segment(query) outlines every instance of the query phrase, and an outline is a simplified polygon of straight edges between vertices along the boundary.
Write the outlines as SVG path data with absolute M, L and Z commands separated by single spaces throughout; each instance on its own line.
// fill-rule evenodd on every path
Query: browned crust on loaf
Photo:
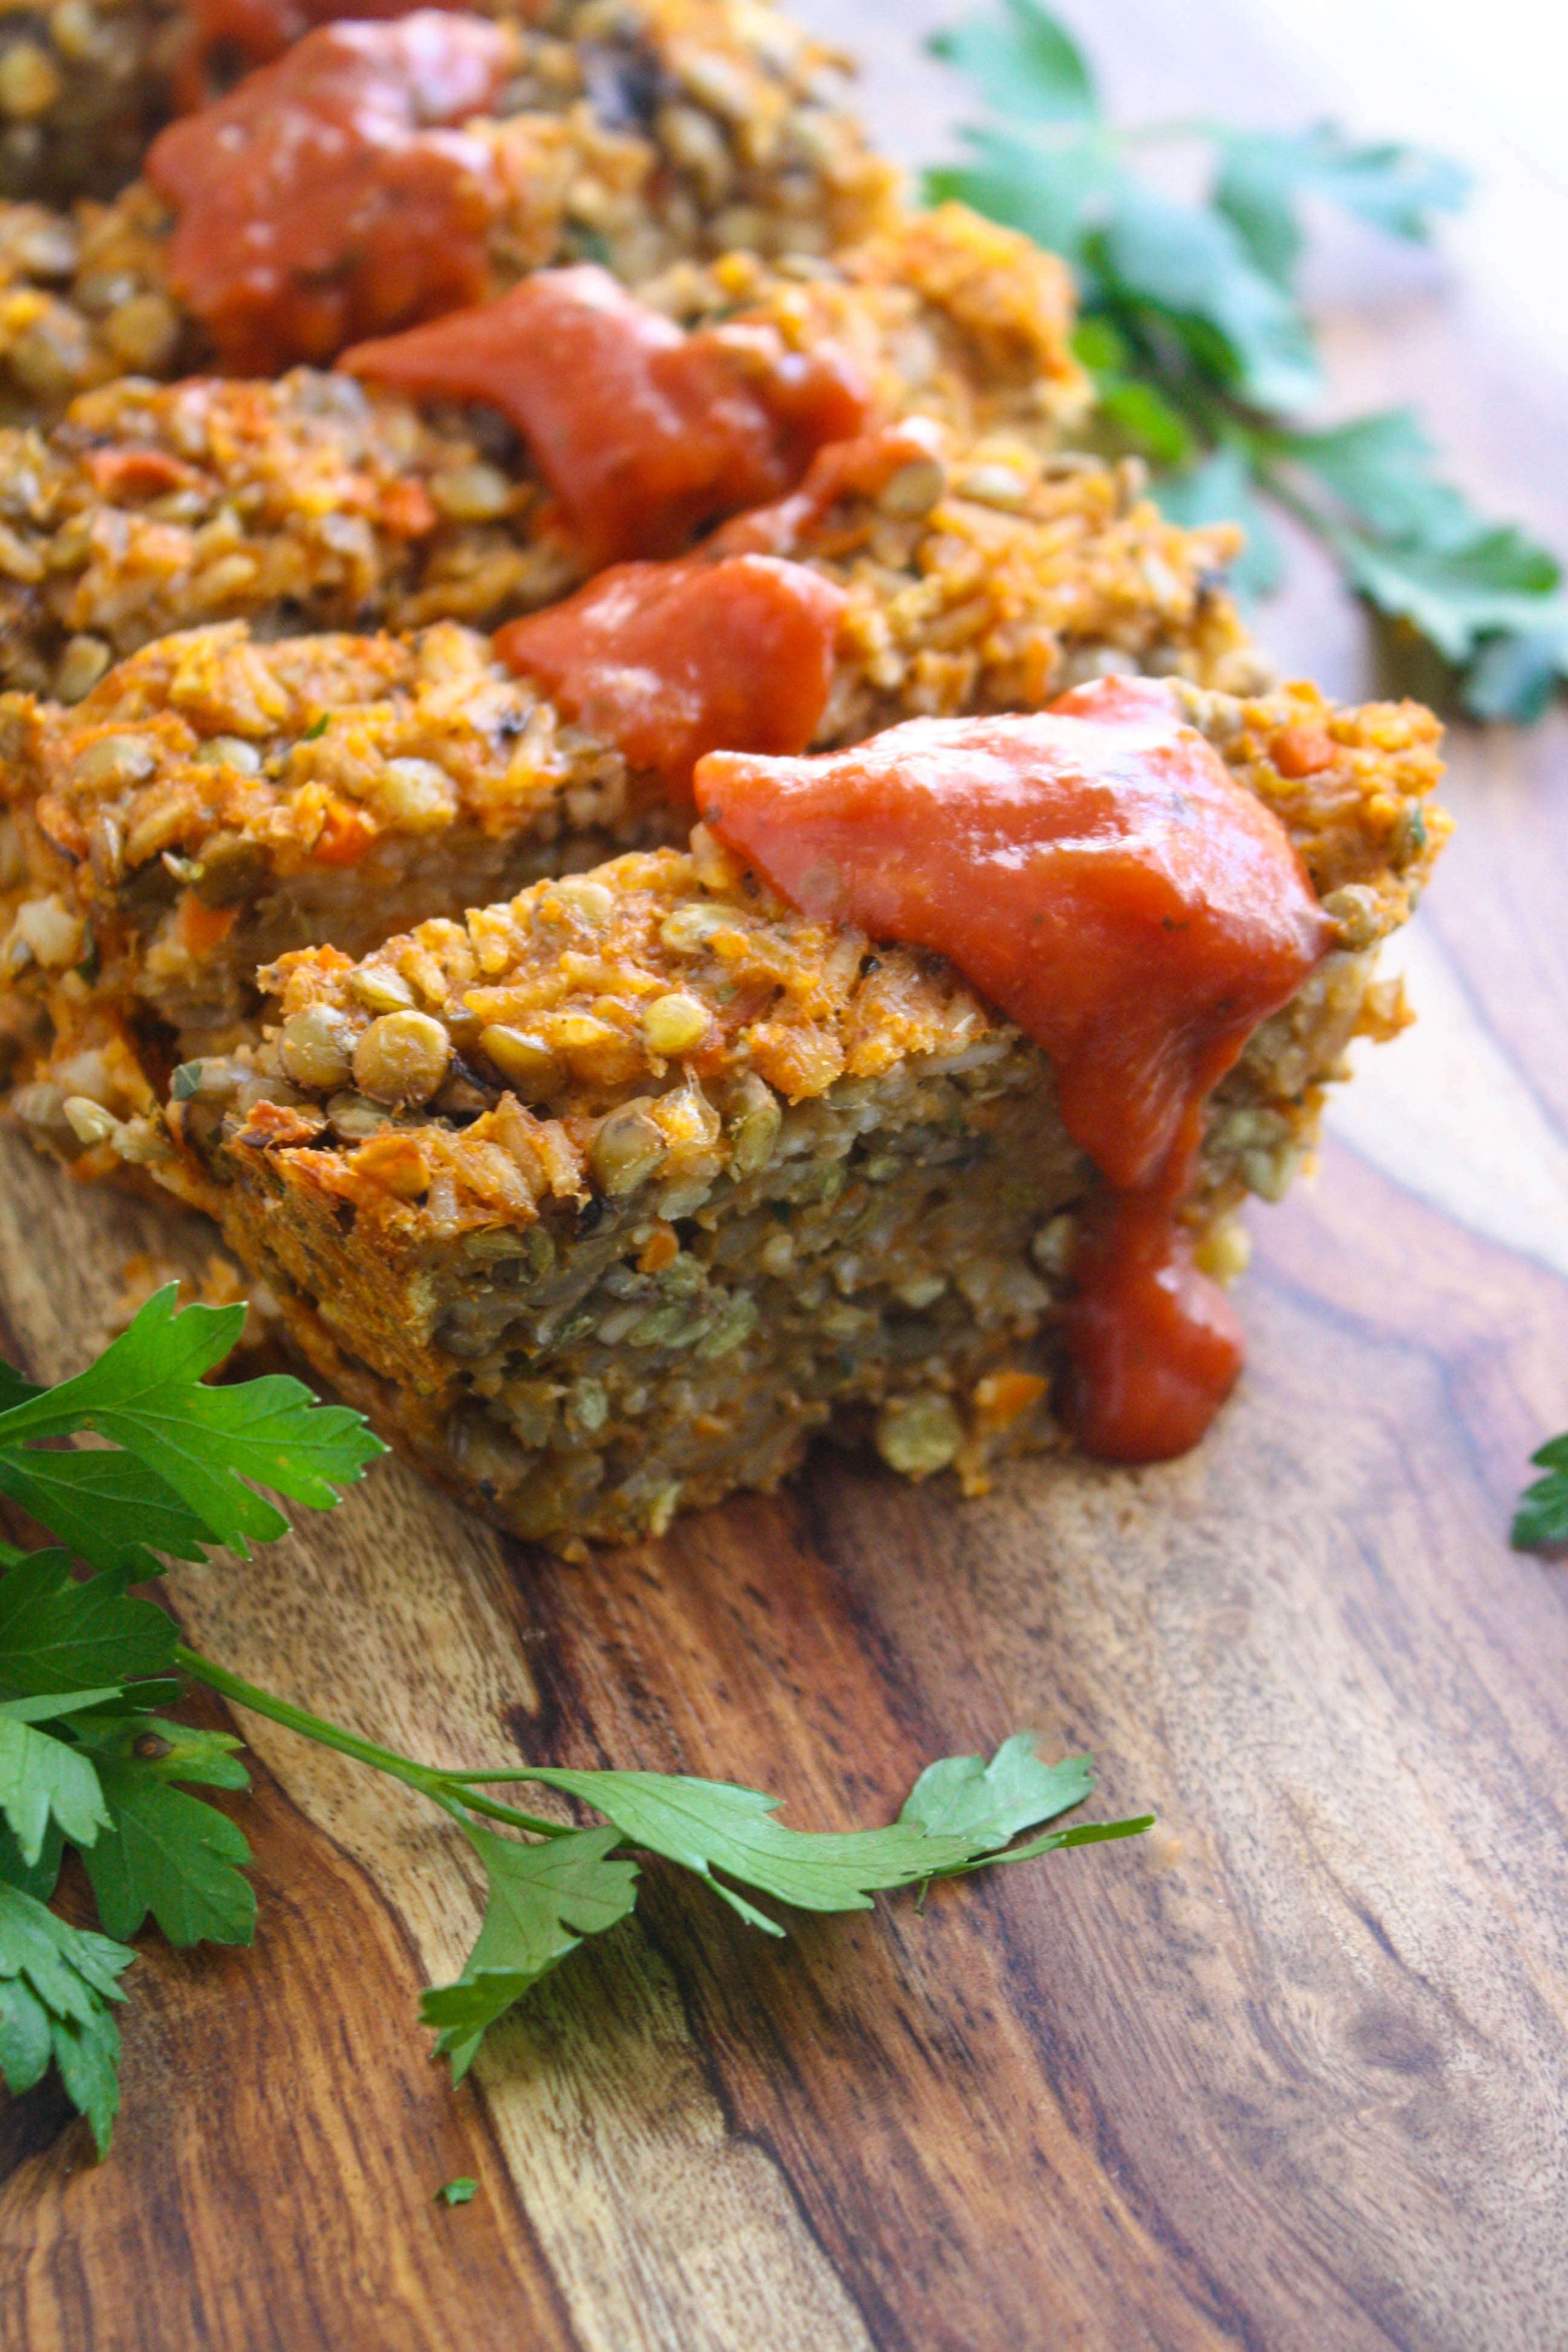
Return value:
M 347 377 L 301 368 L 274 382 L 195 378 L 166 388 L 122 382 L 83 395 L 50 433 L 0 433 L 0 490 L 11 518 L 0 544 L 0 675 L 10 687 L 79 701 L 114 660 L 174 632 L 227 619 L 339 629 L 386 622 L 413 628 L 434 617 L 488 621 L 545 602 L 575 585 L 579 570 L 546 512 L 538 482 L 497 420 L 425 413 L 400 395 L 367 391 Z
M 256 965 L 303 938 L 335 938 L 358 950 L 437 904 L 450 908 L 664 833 L 669 821 L 645 785 L 640 797 L 619 755 L 562 724 L 531 688 L 496 667 L 486 639 L 449 624 L 405 638 L 315 635 L 258 647 L 236 624 L 159 642 L 110 676 L 59 737 L 57 713 L 20 697 L 0 707 L 0 757 L 34 784 L 15 795 L 4 849 L 32 878 L 5 877 L 17 909 L 0 998 L 22 1116 L 36 1125 L 44 1098 L 25 1085 L 51 1061 L 74 1073 L 75 1088 L 121 1110 L 137 1106 L 162 1063 L 230 1041 L 254 1012 Z

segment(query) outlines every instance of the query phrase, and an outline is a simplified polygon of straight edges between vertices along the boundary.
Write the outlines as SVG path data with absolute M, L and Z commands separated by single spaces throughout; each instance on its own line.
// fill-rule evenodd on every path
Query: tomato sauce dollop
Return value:
M 1228 771 L 1157 680 L 1110 677 L 1068 692 L 1044 712 L 1023 717 L 908 722 L 855 750 L 814 760 L 768 761 L 718 752 L 701 762 L 695 782 L 700 813 L 718 836 L 806 914 L 942 954 L 1049 1056 L 1064 1123 L 1107 1181 L 1083 1221 L 1068 1318 L 1068 1421 L 1087 1451 L 1119 1462 L 1163 1459 L 1195 1444 L 1233 1384 L 1244 1355 L 1240 1328 L 1222 1292 L 1195 1267 L 1179 1211 L 1200 1139 L 1204 1102 L 1259 1023 L 1293 995 L 1327 949 L 1330 929 L 1283 826 Z
M 847 599 L 833 583 L 798 564 L 750 553 L 711 562 L 700 560 L 614 566 L 569 600 L 502 627 L 494 639 L 497 655 L 513 669 L 533 677 L 558 707 L 589 731 L 616 744 L 633 768 L 654 773 L 672 794 L 689 793 L 695 762 L 716 747 L 784 755 L 805 750 L 818 728 L 831 688 L 837 625 Z
M 860 430 L 868 414 L 868 396 L 847 362 L 826 345 L 807 353 L 789 351 L 771 326 L 736 323 L 689 333 L 631 296 L 595 264 L 537 273 L 493 302 L 344 352 L 346 370 L 411 394 L 481 402 L 498 410 L 521 434 L 591 565 L 677 554 L 704 527 L 793 489 L 820 447 Z
M 223 365 L 233 373 L 271 374 L 294 362 L 328 361 L 348 341 L 478 301 L 487 289 L 487 235 L 503 198 L 489 146 L 455 127 L 486 112 L 501 91 L 512 55 L 508 34 L 489 20 L 425 9 L 391 23 L 330 24 L 310 34 L 276 63 L 250 75 L 228 96 L 163 130 L 148 152 L 145 176 L 178 214 L 168 251 L 171 285 L 211 337 Z

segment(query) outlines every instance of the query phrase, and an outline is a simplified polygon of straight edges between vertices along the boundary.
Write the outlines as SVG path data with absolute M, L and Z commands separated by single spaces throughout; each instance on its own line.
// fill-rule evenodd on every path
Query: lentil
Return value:
M 375 1101 L 392 1104 L 418 1104 L 428 1100 L 440 1086 L 451 1057 L 451 1041 L 443 1024 L 429 1013 L 409 1009 L 385 1014 L 373 1022 L 358 1039 L 353 1054 L 353 1073 L 358 1091 Z

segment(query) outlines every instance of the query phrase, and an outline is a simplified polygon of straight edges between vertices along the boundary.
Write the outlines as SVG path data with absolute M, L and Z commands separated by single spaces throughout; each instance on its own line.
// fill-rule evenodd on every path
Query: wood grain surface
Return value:
M 677 1769 L 770 1787 L 802 1827 L 885 1819 L 929 1758 L 1035 1726 L 1049 1752 L 1095 1750 L 1104 1811 L 1159 1810 L 1157 1832 L 844 1919 L 807 1921 L 778 1948 L 655 1866 L 638 1915 L 566 1965 L 452 2093 L 414 2021 L 418 1983 L 453 1972 L 476 1925 L 477 1887 L 454 1833 L 406 1791 L 247 1718 L 258 1789 L 233 1804 L 256 1848 L 261 1931 L 252 1952 L 174 1956 L 149 1934 L 125 2021 L 124 2115 L 106 2166 L 49 2084 L 0 2112 L 0 2344 L 31 2352 L 1561 2352 L 1568 2254 L 1568 1570 L 1510 1553 L 1505 1530 L 1527 1453 L 1568 1415 L 1568 730 L 1460 734 L 1449 795 L 1461 826 L 1409 949 L 1423 1027 L 1372 1060 L 1337 1113 L 1317 1182 L 1254 1221 L 1258 1260 L 1241 1295 L 1254 1345 L 1245 1390 L 1196 1456 L 1146 1473 L 1025 1465 L 970 1506 L 825 1451 L 783 1498 L 743 1501 L 576 1569 L 502 1539 L 387 1464 L 336 1512 L 258 1559 L 170 1579 L 188 1637 L 234 1667 L 356 1727 L 442 1762 L 532 1759 Z M 1565 386 L 1515 355 L 1479 285 L 1421 264 L 1391 279 L 1372 249 L 1349 255 L 1329 326 L 1343 401 L 1420 399 L 1469 480 L 1568 544 L 1558 416 Z M 0 1339 L 39 1377 L 68 1372 L 102 1337 L 136 1249 L 199 1265 L 206 1238 L 133 1203 L 83 1192 L 12 1142 L 0 1149 Z M 1133 100 L 1309 116 L 1335 93 L 1282 84 L 1255 9 L 1102 0 L 1088 29 Z M 806 11 L 875 54 L 868 91 L 907 148 L 941 134 L 909 45 L 935 5 L 864 0 Z M 1271 629 L 1290 661 L 1352 691 L 1367 656 L 1361 625 L 1309 562 Z M 431 2193 L 464 2171 L 479 2195 L 449 2211 Z

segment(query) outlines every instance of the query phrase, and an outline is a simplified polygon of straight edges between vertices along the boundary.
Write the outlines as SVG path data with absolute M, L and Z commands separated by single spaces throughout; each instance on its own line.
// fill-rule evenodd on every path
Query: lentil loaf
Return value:
M 501 197 L 487 239 L 493 291 L 554 260 L 597 259 L 629 281 L 648 278 L 679 260 L 743 247 L 756 255 L 809 257 L 858 243 L 894 213 L 897 173 L 871 153 L 853 119 L 823 98 L 824 52 L 763 0 L 582 0 L 533 26 L 500 6 L 516 47 L 499 119 L 467 126 L 489 151 Z M 172 281 L 167 247 L 175 215 L 146 180 L 133 180 L 105 204 L 89 196 L 58 210 L 36 201 L 0 202 L 0 421 L 47 422 L 80 391 L 130 373 L 168 379 L 212 362 L 211 346 Z M 174 22 L 166 10 L 141 18 L 133 5 L 113 19 L 121 31 L 141 21 Z M 53 17 L 93 14 L 83 0 L 62 0 Z M 5 107 L 5 50 L 0 47 L 0 110 Z M 55 192 L 59 180 L 39 176 L 37 193 Z
M 562 718 L 530 683 L 504 672 L 477 633 L 437 623 L 408 637 L 316 635 L 267 643 L 236 622 L 159 638 L 103 677 L 73 709 L 15 694 L 0 698 L 0 1034 L 10 1059 L 13 1111 L 41 1143 L 75 1150 L 61 1112 L 66 1092 L 95 1096 L 116 1113 L 141 1107 L 170 1060 L 235 1042 L 255 1012 L 255 970 L 287 949 L 322 941 L 353 953 L 432 913 L 457 915 L 550 869 L 683 832 L 690 818 L 608 742 Z M 738 528 L 833 582 L 845 594 L 819 748 L 855 741 L 901 717 L 1037 707 L 1065 687 L 1108 668 L 1148 668 L 1219 688 L 1257 683 L 1259 665 L 1215 573 L 1234 542 L 1225 528 L 1188 533 L 1162 520 L 1124 469 L 984 441 L 943 463 L 928 434 L 905 449 L 901 430 L 861 488 L 820 506 L 809 493 Z M 109 555 L 91 607 L 135 611 Z M 441 601 L 429 579 L 388 614 L 407 622 Z M 274 571 L 299 558 L 297 537 L 255 541 Z M 370 601 L 364 574 L 339 554 L 353 593 Z M 84 639 L 68 637 L 59 664 L 80 658 Z M 323 511 L 339 515 L 329 461 Z
M 341 374 L 298 368 L 276 381 L 198 377 L 167 387 L 122 379 L 78 398 L 53 429 L 0 428 L 0 684 L 75 701 L 120 657 L 156 636 L 216 619 L 246 618 L 267 635 L 306 626 L 416 626 L 440 617 L 487 625 L 563 594 L 581 577 L 581 561 L 515 436 L 492 410 L 415 401 Z M 731 325 L 770 331 L 786 351 L 833 345 L 868 387 L 873 417 L 932 415 L 962 443 L 994 437 L 1049 450 L 1081 402 L 1080 383 L 1066 346 L 1069 310 L 1055 272 L 1035 270 L 1026 243 L 952 205 L 925 220 L 907 219 L 805 285 L 738 255 L 644 289 L 645 299 L 700 331 L 722 314 Z M 1027 453 L 989 474 L 993 507 L 1028 514 L 1038 469 Z M 1183 541 L 1166 532 L 1163 544 L 1204 549 L 1212 570 L 1215 536 Z M 986 488 L 984 457 L 963 469 L 972 488 Z M 1084 464 L 1085 481 L 1109 482 L 1105 468 Z
M 841 238 L 865 194 L 889 180 L 829 87 L 844 61 L 763 0 L 484 0 L 477 11 L 510 25 L 519 42 L 508 110 L 582 120 L 606 136 L 635 140 L 650 152 L 642 172 L 679 234 L 682 217 L 726 205 L 735 218 L 720 243 L 820 242 Z M 166 120 L 213 99 L 245 68 L 266 63 L 314 25 L 362 13 L 345 0 L 243 8 L 183 5 L 183 0 L 60 0 L 9 11 L 0 22 L 0 195 L 56 201 L 111 196 L 134 177 L 151 138 Z M 613 180 L 607 192 L 614 228 L 635 234 Z M 584 230 L 602 227 L 586 188 L 581 198 Z M 249 41 L 235 37 L 247 17 Z
M 262 1042 L 176 1072 L 165 1113 L 119 1120 L 94 1101 L 69 1109 L 89 1152 L 119 1155 L 214 1214 L 250 1275 L 266 1281 L 308 1360 L 433 1475 L 479 1498 L 501 1525 L 566 1549 L 661 1530 L 674 1511 L 780 1479 L 828 1416 L 866 1428 L 892 1467 L 918 1476 L 952 1465 L 973 1490 L 998 1454 L 1059 1442 L 1051 1407 L 1076 1225 L 1100 1181 L 1060 1124 L 1046 1058 L 935 959 L 812 921 L 773 899 L 700 826 L 689 848 L 641 852 L 387 941 L 358 963 L 326 947 L 289 954 L 268 975 L 276 1015 Z M 1336 711 L 1306 686 L 1250 700 L 1175 685 L 1183 711 L 1287 825 L 1339 941 L 1295 999 L 1263 1026 L 1213 1100 L 1184 1215 L 1203 1269 L 1227 1277 L 1246 1257 L 1235 1209 L 1248 1190 L 1276 1197 L 1311 1147 L 1323 1096 L 1355 1034 L 1389 1035 L 1404 1020 L 1398 987 L 1375 979 L 1377 943 L 1412 908 L 1445 828 L 1425 803 L 1437 772 L 1435 721 L 1409 704 Z

